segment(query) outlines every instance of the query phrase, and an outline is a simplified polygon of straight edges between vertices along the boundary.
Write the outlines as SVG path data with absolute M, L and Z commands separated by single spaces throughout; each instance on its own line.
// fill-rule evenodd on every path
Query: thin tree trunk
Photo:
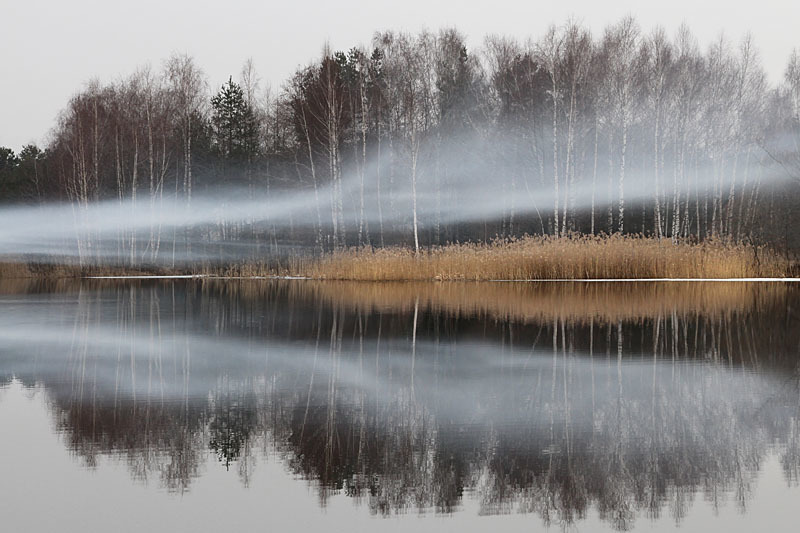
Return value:
M 627 134 L 628 124 L 627 109 L 623 109 L 622 139 L 620 167 L 619 184 L 619 223 L 618 230 L 621 235 L 624 230 L 624 182 L 627 145 Z
M 594 150 L 593 167 L 592 182 L 591 205 L 591 235 L 595 235 L 595 213 L 596 191 L 597 170 L 598 162 L 598 152 L 599 130 L 599 122 L 598 115 L 595 113 L 595 123 Z
M 742 197 L 739 203 L 739 209 L 737 219 L 737 226 L 735 239 L 739 243 L 741 236 L 742 225 L 744 210 L 744 206 L 746 202 L 746 195 L 748 184 L 750 164 L 750 160 L 752 151 L 752 146 L 749 146 L 745 163 L 745 170 L 741 196 Z
M 412 197 L 413 227 L 415 251 L 415 255 L 419 254 L 418 222 L 417 203 L 417 162 L 419 146 L 417 137 L 415 132 L 412 131 L 411 142 L 411 165 Z
M 655 189 L 654 193 L 655 207 L 655 235 L 657 239 L 661 239 L 662 235 L 662 223 L 660 197 L 659 153 L 660 145 L 659 133 L 660 125 L 660 92 L 656 102 L 656 113 L 654 129 L 654 167 Z
M 554 178 L 554 235 L 559 238 L 559 183 L 558 160 L 558 143 L 557 98 L 557 86 L 555 78 L 555 70 L 550 74 L 553 78 L 552 88 L 553 110 L 553 156 Z M 553 64 L 553 69 L 556 67 Z

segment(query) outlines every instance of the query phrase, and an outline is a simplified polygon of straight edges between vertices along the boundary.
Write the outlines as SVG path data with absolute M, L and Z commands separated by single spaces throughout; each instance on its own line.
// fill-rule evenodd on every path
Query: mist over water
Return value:
M 343 225 L 337 230 L 350 236 L 350 243 L 365 230 L 374 244 L 387 235 L 390 242 L 413 244 L 412 222 L 415 202 L 420 230 L 426 243 L 440 227 L 483 226 L 480 238 L 549 233 L 552 229 L 554 201 L 569 205 L 569 210 L 586 219 L 593 207 L 598 222 L 619 204 L 617 177 L 582 177 L 583 185 L 556 193 L 552 185 L 531 174 L 531 169 L 522 162 L 511 160 L 497 161 L 487 156 L 481 138 L 462 137 L 443 143 L 436 153 L 421 158 L 417 168 L 416 199 L 408 175 L 398 175 L 380 188 L 378 168 L 386 164 L 386 158 L 370 160 L 361 173 L 346 172 L 338 190 L 332 182 L 313 188 L 257 190 L 240 187 L 225 187 L 198 193 L 189 200 L 168 193 L 148 198 L 126 198 L 83 203 L 54 203 L 35 206 L 8 206 L 0 209 L 0 260 L 25 260 L 44 263 L 84 261 L 111 264 L 187 265 L 205 261 L 228 262 L 269 259 L 292 253 L 312 253 L 331 244 L 318 242 L 321 235 L 329 237 L 334 223 Z M 710 166 L 695 166 L 691 180 L 660 186 L 672 196 L 697 202 L 712 189 L 728 190 L 737 179 L 716 174 Z M 656 183 L 651 172 L 632 170 L 626 178 L 625 199 L 633 212 L 653 199 Z M 749 161 L 764 196 L 789 180 L 776 162 L 762 155 Z M 509 226 L 504 234 L 487 234 L 484 226 L 488 223 L 497 228 Z M 445 180 L 436 175 L 442 167 L 459 169 Z M 337 212 L 336 199 L 339 193 L 343 199 L 342 212 Z

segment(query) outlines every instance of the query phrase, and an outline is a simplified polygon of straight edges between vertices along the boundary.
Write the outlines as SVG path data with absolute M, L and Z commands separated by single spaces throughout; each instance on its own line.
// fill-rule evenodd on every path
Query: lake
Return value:
M 439 531 L 639 530 L 656 531 L 794 531 L 800 510 L 800 284 L 756 282 L 357 283 L 298 280 L 0 280 L 0 516 L 7 531 L 205 531 L 214 530 Z

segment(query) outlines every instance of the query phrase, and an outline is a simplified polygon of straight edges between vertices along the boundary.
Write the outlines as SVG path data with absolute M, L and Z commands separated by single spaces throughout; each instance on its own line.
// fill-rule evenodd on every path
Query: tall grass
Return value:
M 204 264 L 174 268 L 156 266 L 131 267 L 26 264 L 22 262 L 0 262 L 0 278 L 192 274 L 226 277 L 243 277 L 284 275 L 333 280 L 382 281 L 601 279 L 782 277 L 800 274 L 797 264 L 792 264 L 767 247 L 713 240 L 696 243 L 682 242 L 678 243 L 646 237 L 617 235 L 589 236 L 575 234 L 567 237 L 527 237 L 484 244 L 455 244 L 424 250 L 417 255 L 410 248 L 395 247 L 379 249 L 353 248 L 316 257 L 291 257 L 279 264 L 266 257 L 262 260 L 211 266 Z
M 717 241 L 707 241 L 699 244 L 679 243 L 638 236 L 592 236 L 574 235 L 565 238 L 531 237 L 485 244 L 457 244 L 432 249 L 416 255 L 410 249 L 394 248 L 374 250 L 363 248 L 337 252 L 316 260 L 297 261 L 288 269 L 294 274 L 320 279 L 385 281 L 394 280 L 418 281 L 427 280 L 520 280 L 573 279 L 781 277 L 789 274 L 792 266 L 768 248 Z
M 0 279 L 5 278 L 9 279 L 22 278 L 29 278 L 35 276 L 28 265 L 22 262 L 0 262 Z

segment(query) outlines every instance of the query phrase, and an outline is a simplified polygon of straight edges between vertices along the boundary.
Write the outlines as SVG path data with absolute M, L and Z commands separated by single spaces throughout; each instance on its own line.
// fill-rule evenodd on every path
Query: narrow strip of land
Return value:
M 0 262 L 0 278 L 49 277 L 53 278 L 184 279 L 207 277 L 258 279 L 269 278 L 366 281 L 796 281 L 800 275 L 800 265 L 790 257 L 770 247 L 718 240 L 676 242 L 643 236 L 614 234 L 601 236 L 574 235 L 566 237 L 531 236 L 482 244 L 464 243 L 435 247 L 417 252 L 406 247 L 368 248 L 345 248 L 319 255 L 297 256 L 280 259 L 265 256 L 262 261 L 247 260 L 212 263 L 186 264 L 182 266 L 93 264 L 67 265 L 55 263 L 33 264 L 18 262 Z

